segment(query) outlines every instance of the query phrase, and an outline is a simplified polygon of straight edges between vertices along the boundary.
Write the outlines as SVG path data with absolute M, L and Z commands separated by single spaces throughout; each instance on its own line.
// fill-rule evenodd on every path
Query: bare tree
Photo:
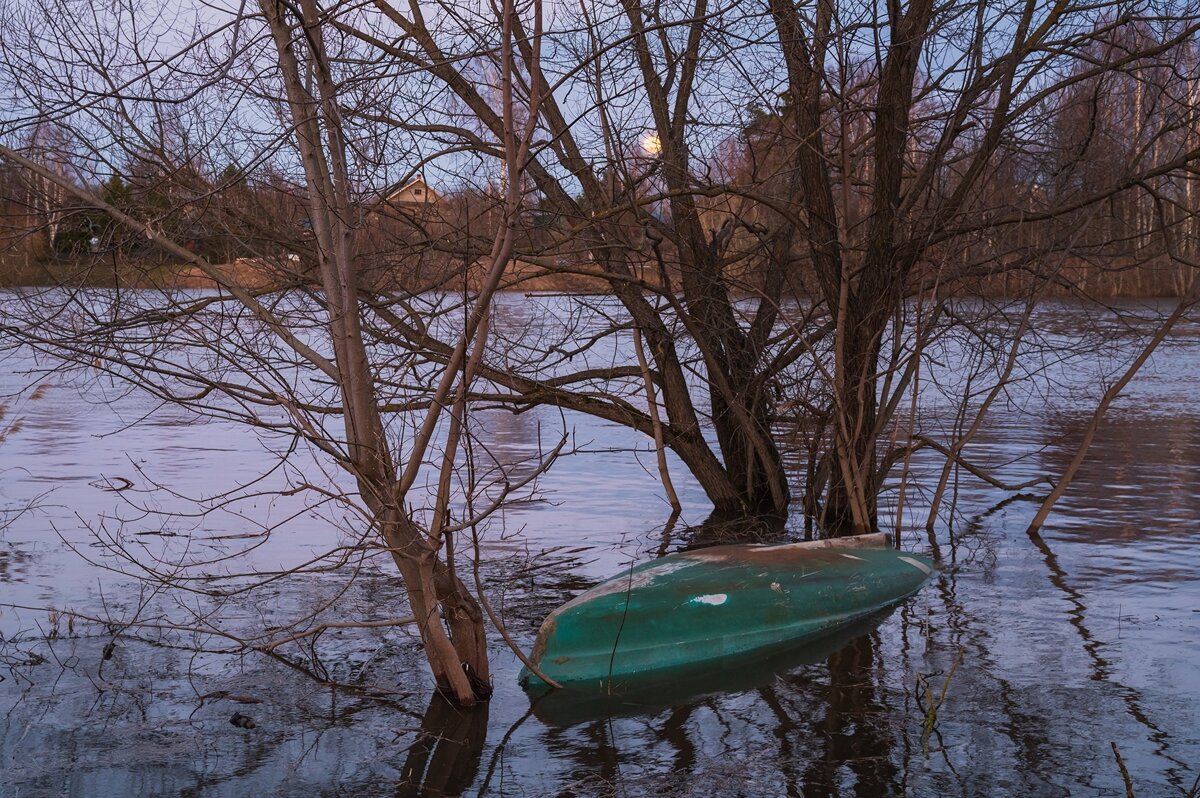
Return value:
M 518 129 L 513 108 L 511 70 L 505 66 L 503 84 L 505 132 L 502 155 L 511 187 L 496 229 L 483 286 L 468 302 L 467 316 L 443 362 L 436 365 L 378 335 L 376 326 L 410 328 L 428 324 L 408 305 L 374 301 L 358 283 L 352 243 L 357 221 L 350 166 L 351 148 L 321 11 L 311 1 L 296 7 L 264 0 L 260 17 L 236 18 L 232 46 L 249 26 L 263 23 L 276 62 L 260 62 L 259 91 L 281 90 L 268 101 L 290 122 L 284 136 L 271 146 L 293 146 L 306 183 L 301 202 L 311 229 L 312 274 L 301 274 L 305 264 L 277 254 L 276 267 L 305 289 L 296 306 L 281 303 L 208 261 L 164 232 L 160 217 L 138 218 L 13 147 L 2 146 L 0 156 L 111 218 L 210 278 L 221 289 L 214 295 L 160 293 L 147 302 L 118 294 L 103 298 L 74 293 L 12 297 L 3 323 L 12 339 L 70 361 L 89 363 L 171 401 L 270 430 L 285 431 L 327 455 L 354 479 L 362 514 L 404 579 L 410 606 L 437 684 L 449 697 L 466 706 L 491 693 L 483 612 L 455 569 L 452 532 L 477 523 L 521 485 L 507 482 L 474 517 L 451 520 L 447 509 L 458 442 L 465 433 L 465 398 L 486 341 L 486 311 L 512 250 L 522 168 L 534 129 Z M 441 463 L 433 525 L 424 528 L 407 506 L 420 467 L 431 460 Z M 103 99 L 114 109 L 130 142 L 150 138 L 137 124 L 142 101 L 134 87 L 110 88 Z M 198 36 L 176 57 L 210 65 L 209 87 L 217 87 L 229 64 L 204 61 Z M 407 370 L 433 381 L 434 388 L 422 399 L 395 395 Z M 407 443 L 395 415 L 415 412 L 422 418 Z M 56 121 L 79 124 L 75 136 L 83 136 L 85 123 L 75 116 L 86 104 L 82 99 Z M 502 41 L 511 43 L 514 9 L 510 1 L 502 16 Z M 438 455 L 433 446 L 441 420 L 448 415 L 448 439 Z M 200 183 L 175 180 L 167 185 L 192 189 L 186 201 L 194 204 Z M 152 61 L 146 58 L 136 79 L 153 83 Z M 157 164 L 169 164 L 178 151 L 159 148 Z M 165 109 L 151 100 L 149 117 L 156 123 Z M 45 319 L 47 308 L 56 308 L 63 324 Z M 88 62 L 57 64 L 69 70 Z
M 517 406 L 540 401 L 612 418 L 661 437 L 696 477 L 718 510 L 784 512 L 791 501 L 778 441 L 779 405 L 810 408 L 808 424 L 824 431 L 819 514 L 832 534 L 864 533 L 878 526 L 878 498 L 887 475 L 917 440 L 886 447 L 896 414 L 922 366 L 920 335 L 938 335 L 963 312 L 946 299 L 975 291 L 1088 294 L 1093 262 L 1114 274 L 1166 266 L 1190 275 L 1192 263 L 1180 247 L 1138 247 L 1117 259 L 1115 231 L 1097 241 L 1075 235 L 1075 227 L 1115 202 L 1134 201 L 1141 239 L 1177 236 L 1186 190 L 1193 180 L 1195 113 L 1183 74 L 1194 59 L 1196 10 L 1184 3 L 1164 17 L 1152 8 L 1132 8 L 1118 19 L 1085 4 L 1013 3 L 999 7 L 957 2 L 888 6 L 881 18 L 873 6 L 821 3 L 810 18 L 786 3 L 718 8 L 705 3 L 671 5 L 626 3 L 582 8 L 574 22 L 550 33 L 554 62 L 526 75 L 525 90 L 540 90 L 543 145 L 532 149 L 528 171 L 550 234 L 526 239 L 520 259 L 552 271 L 583 272 L 604 282 L 647 343 L 666 420 L 657 426 L 649 414 L 518 374 L 491 374 Z M 489 24 L 488 11 L 446 15 L 446 24 L 431 27 L 421 6 L 376 0 L 373 11 L 335 14 L 334 26 L 374 51 L 438 82 L 397 91 L 412 105 L 445 89 L 458 100 L 453 115 L 432 111 L 412 122 L 386 114 L 387 123 L 416 132 L 436 132 L 483 154 L 504 129 L 501 117 L 467 68 Z M 1082 85 L 1132 86 L 1137 122 L 1154 106 L 1154 125 L 1139 123 L 1137 148 L 1098 184 L 1054 183 L 1051 177 L 1084 167 L 1095 155 L 1045 131 L 1066 119 Z M 750 168 L 740 182 L 702 156 L 711 131 L 734 128 L 730 94 L 756 106 L 758 117 L 742 130 Z M 611 369 L 602 376 L 628 393 L 637 376 Z M 913 297 L 931 293 L 918 326 L 911 326 Z M 796 320 L 794 296 L 817 297 Z M 995 338 L 977 343 L 998 353 L 1008 349 Z M 518 35 L 516 58 L 531 56 Z
M 804 509 L 834 535 L 875 531 L 887 480 L 899 470 L 905 493 L 912 454 L 928 448 L 946 459 L 931 490 L 934 517 L 954 468 L 1005 484 L 967 459 L 969 444 L 1011 382 L 1036 373 L 1034 311 L 1041 298 L 1149 286 L 1160 272 L 1185 296 L 1195 268 L 1197 125 L 1194 72 L 1198 13 L 1187 1 L 1162 10 L 1133 3 L 1118 16 L 1085 3 L 918 1 L 902 6 L 820 2 L 808 13 L 790 3 L 620 2 L 558 9 L 546 28 L 537 2 L 475 7 L 375 0 L 370 5 L 262 2 L 257 14 L 193 20 L 171 52 L 115 60 L 87 44 L 101 35 L 125 43 L 121 22 L 156 24 L 139 5 L 120 5 L 113 15 L 69 13 L 79 0 L 30 4 L 10 21 L 6 78 L 22 99 L 0 155 L 123 224 L 220 285 L 218 299 L 173 296 L 163 309 L 126 297 L 97 310 L 92 299 L 72 298 L 85 331 L 47 311 L 5 322 L 11 337 L 73 361 L 108 363 L 114 372 L 169 399 L 259 424 L 260 409 L 344 467 L 406 583 L 438 681 L 462 703 L 487 692 L 481 611 L 453 569 L 453 536 L 473 519 L 450 519 L 452 473 L 473 401 L 517 411 L 545 404 L 630 426 L 679 458 L 720 513 L 786 515 L 794 492 L 784 458 L 804 457 Z M 579 279 L 607 297 L 577 297 L 575 315 L 519 339 L 498 340 L 486 322 L 493 291 Z M 956 424 L 940 437 L 921 427 L 922 387 L 940 346 L 969 351 Z M 213 219 L 274 281 L 258 285 L 176 241 L 179 219 Z M 221 352 L 219 375 L 174 358 L 194 319 L 235 313 L 245 364 Z M 96 196 L 95 186 L 134 163 L 149 164 L 166 203 L 125 210 Z M 36 124 L 67 131 L 86 178 L 66 179 L 21 147 Z M 391 188 L 432 173 L 454 180 L 452 212 L 390 205 Z M 256 233 L 252 218 L 264 204 L 237 176 L 274 186 L 289 232 Z M 407 509 L 423 467 L 437 470 L 427 525 Z M 53 29 L 62 47 L 45 48 L 39 29 Z

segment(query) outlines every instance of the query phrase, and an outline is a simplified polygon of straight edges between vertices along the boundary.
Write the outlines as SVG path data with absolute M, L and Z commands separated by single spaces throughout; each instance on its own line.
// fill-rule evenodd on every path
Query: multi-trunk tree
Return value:
M 966 446 L 1019 366 L 1040 295 L 1086 293 L 1088 274 L 1162 266 L 1191 286 L 1197 224 L 1196 7 L 1104 9 L 1068 2 L 789 3 L 613 2 L 554 8 L 510 0 L 500 7 L 382 0 L 352 5 L 262 0 L 256 9 L 196 14 L 148 52 L 139 45 L 159 22 L 134 3 L 92 8 L 87 0 L 28 0 L 4 21 L 3 80 L 18 106 L 0 125 L 0 157 L 77 203 L 89 206 L 213 281 L 217 294 L 16 295 L 3 318 L 10 339 L 77 363 L 95 364 L 168 400 L 295 436 L 329 457 L 354 478 L 358 506 L 402 574 L 438 684 L 463 704 L 487 694 L 483 610 L 454 569 L 454 539 L 483 513 L 454 502 L 455 472 L 474 400 L 518 411 L 544 404 L 630 426 L 679 458 L 720 514 L 787 516 L 799 486 L 805 511 L 836 536 L 880 528 L 880 495 L 918 448 L 944 455 L 938 497 L 953 466 L 992 478 L 966 459 Z M 576 296 L 579 313 L 524 339 L 489 345 L 488 307 L 495 289 L 533 279 L 603 291 L 607 300 Z M 955 428 L 939 438 L 920 428 L 923 373 L 946 340 L 970 352 Z M 212 232 L 271 280 L 249 283 L 181 238 L 183 222 Z M 31 130 L 55 129 L 81 177 L 68 177 L 28 141 Z M 422 172 L 448 198 L 435 209 L 385 198 Z M 117 207 L 98 187 L 121 173 L 151 201 Z M 410 511 L 422 468 L 434 473 L 428 514 Z M 1015 304 L 962 301 L 975 293 L 1015 297 Z
M 1076 232 L 1080 218 L 1121 202 L 1138 206 L 1138 236 L 1156 239 L 1157 266 L 1190 277 L 1189 245 L 1168 245 L 1194 228 L 1196 141 L 1194 90 L 1196 8 L 1174 4 L 1167 14 L 1135 6 L 1118 15 L 1083 4 L 947 2 L 874 5 L 820 1 L 810 9 L 772 0 L 764 4 L 644 3 L 625 1 L 563 10 L 559 29 L 547 32 L 547 63 L 521 83 L 540 95 L 539 140 L 527 168 L 542 212 L 554 218 L 557 235 L 520 255 L 532 261 L 567 251 L 568 269 L 586 271 L 604 282 L 647 343 L 664 412 L 663 439 L 695 476 L 719 511 L 785 513 L 792 498 L 782 469 L 779 407 L 802 408 L 802 425 L 822 453 L 806 502 L 833 535 L 860 533 L 878 528 L 878 498 L 889 473 L 916 442 L 898 438 L 892 422 L 921 367 L 923 339 L 945 328 L 946 297 L 977 290 L 1029 293 L 1087 291 L 1071 260 L 1112 253 Z M 408 124 L 393 114 L 388 121 L 414 131 L 432 130 L 466 148 L 482 152 L 503 129 L 486 92 L 461 65 L 487 44 L 488 11 L 448 14 L 435 26 L 423 4 L 375 0 L 371 13 L 338 16 L 338 30 L 433 82 L 399 94 L 409 101 L 451 93 L 469 123 L 427 114 Z M 1086 85 L 1122 85 L 1137 95 L 1128 114 L 1136 149 L 1087 187 L 1054 182 L 1065 171 L 1085 169 L 1096 151 L 1051 133 Z M 758 109 L 744 130 L 755 167 L 739 182 L 713 162 L 718 137 L 739 128 L 741 108 Z M 545 391 L 496 375 L 518 402 L 550 402 L 588 412 L 622 416 L 611 405 L 581 401 L 577 392 Z M 1070 134 L 1094 137 L 1103 109 L 1076 124 Z M 648 415 L 625 411 L 626 422 L 649 432 Z M 1119 268 L 1140 268 L 1152 255 L 1141 249 Z M 517 62 L 530 55 L 518 33 Z M 1007 353 L 1002 339 L 979 343 Z

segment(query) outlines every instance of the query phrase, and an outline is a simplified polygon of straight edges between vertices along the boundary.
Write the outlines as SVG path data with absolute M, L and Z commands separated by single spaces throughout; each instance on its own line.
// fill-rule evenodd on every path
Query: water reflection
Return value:
M 417 642 L 402 631 L 324 636 L 318 652 L 335 678 L 388 686 L 412 695 L 392 701 L 340 694 L 253 657 L 199 658 L 158 645 L 123 643 L 97 679 L 103 641 L 58 640 L 42 664 L 0 669 L 0 789 L 18 794 L 246 794 L 682 796 L 1067 795 L 1125 794 L 1109 741 L 1118 743 L 1139 796 L 1184 795 L 1198 779 L 1200 690 L 1195 660 L 1200 638 L 1200 527 L 1200 436 L 1192 376 L 1200 371 L 1200 339 L 1191 337 L 1163 350 L 1167 365 L 1140 378 L 1100 432 L 1086 466 L 1039 537 L 1025 532 L 1040 496 L 1005 493 L 961 474 L 950 485 L 957 512 L 925 531 L 926 507 L 914 490 L 905 500 L 917 527 L 903 530 L 903 545 L 936 558 L 939 574 L 924 591 L 884 620 L 831 649 L 754 671 L 749 666 L 588 702 L 531 702 L 514 682 L 520 664 L 498 644 L 494 651 L 497 694 L 491 705 L 465 713 L 432 698 Z M 173 439 L 165 447 L 160 428 L 126 425 L 154 409 L 137 396 L 63 385 L 29 408 L 24 432 L 5 441 L 4 501 L 25 504 L 55 486 L 40 510 L 0 531 L 0 584 L 5 602 L 131 612 L 139 597 L 65 548 L 59 536 L 88 552 L 87 519 L 119 515 L 121 496 L 91 486 L 102 476 L 131 475 L 131 462 L 185 495 L 209 495 L 262 470 L 263 447 L 237 427 L 214 422 L 198 427 L 162 410 Z M 539 481 L 544 502 L 512 509 L 485 540 L 485 584 L 515 638 L 527 647 L 547 612 L 630 563 L 674 550 L 724 541 L 768 542 L 801 537 L 803 524 L 758 527 L 712 516 L 682 467 L 671 469 L 686 510 L 670 524 L 656 476 L 629 454 L 646 440 L 592 419 L 567 417 L 590 454 L 563 459 Z M 1000 404 L 965 454 L 1014 485 L 1063 468 L 1089 414 L 1066 378 L 1043 396 Z M 538 433 L 557 440 L 561 415 L 532 411 L 485 419 L 496 459 L 519 473 L 538 448 Z M 279 624 L 346 586 L 331 575 L 299 581 L 259 604 L 229 609 L 250 625 Z M 262 547 L 264 561 L 280 562 L 330 546 L 330 523 L 281 503 L 272 512 L 299 518 Z M 403 614 L 402 591 L 387 571 L 361 577 L 340 608 L 357 617 Z M 231 727 L 229 700 L 198 701 L 195 695 L 219 691 L 257 694 L 256 730 Z M 0 615 L 0 658 L 19 659 L 10 638 L 48 625 L 47 615 Z M 938 694 L 961 652 L 927 744 L 920 677 Z M 924 452 L 913 455 L 913 470 L 939 473 L 942 461 Z M 512 325 L 538 318 L 513 301 Z M 1069 308 L 1058 312 L 1063 330 L 1079 325 Z M 229 530 L 202 527 L 195 540 Z M 244 509 L 257 522 L 262 505 Z
M 830 656 L 827 662 L 829 685 L 824 708 L 813 730 L 821 744 L 821 753 L 810 761 L 801 777 L 803 795 L 817 797 L 841 795 L 841 772 L 845 769 L 853 775 L 853 795 L 886 795 L 899 793 L 899 770 L 892 758 L 892 737 L 886 721 L 887 712 L 876 694 L 877 669 L 885 666 L 882 660 L 876 661 L 874 643 L 870 635 L 863 635 Z
M 20 582 L 25 580 L 25 572 L 29 566 L 33 555 L 19 547 L 0 543 L 0 583 L 13 582 Z
M 396 798 L 435 798 L 460 795 L 475 782 L 488 733 L 489 706 L 486 702 L 471 708 L 456 707 L 435 691 L 425 713 L 417 739 L 410 746 L 402 770 L 402 779 L 395 791 Z
M 1078 634 L 1083 648 L 1091 664 L 1094 680 L 1109 683 L 1122 698 L 1129 716 L 1144 728 L 1148 735 L 1148 739 L 1155 744 L 1154 753 L 1174 764 L 1166 770 L 1168 781 L 1182 792 L 1185 786 L 1183 774 L 1189 772 L 1190 766 L 1170 753 L 1170 735 L 1152 720 L 1143 706 L 1143 700 L 1138 690 L 1128 686 L 1115 678 L 1113 665 L 1105 655 L 1105 643 L 1094 635 L 1087 624 L 1087 605 L 1084 595 L 1069 585 L 1069 576 L 1060 563 L 1047 541 L 1038 532 L 1028 531 L 1029 538 L 1043 557 L 1050 581 L 1063 595 L 1072 607 L 1068 614 L 1071 625 Z
M 711 546 L 734 544 L 769 544 L 786 542 L 787 518 L 767 516 L 748 516 L 713 511 L 701 524 L 683 527 L 673 532 L 678 541 L 678 547 L 683 550 L 699 549 Z

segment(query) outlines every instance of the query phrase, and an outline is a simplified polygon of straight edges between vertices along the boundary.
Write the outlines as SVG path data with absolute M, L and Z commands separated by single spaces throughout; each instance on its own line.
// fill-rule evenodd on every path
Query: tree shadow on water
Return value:
M 402 779 L 395 789 L 395 798 L 436 798 L 460 795 L 474 783 L 487 737 L 489 716 L 489 703 L 482 702 L 473 707 L 465 708 L 453 705 L 440 694 L 435 692 L 423 719 L 418 737 L 408 750 L 402 771 Z

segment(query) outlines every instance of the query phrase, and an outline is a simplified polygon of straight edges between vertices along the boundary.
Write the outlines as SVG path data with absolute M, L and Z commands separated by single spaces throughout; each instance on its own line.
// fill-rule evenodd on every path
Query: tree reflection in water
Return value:
M 1195 794 L 1199 745 L 1194 644 L 1200 622 L 1196 557 L 1200 434 L 1190 376 L 1200 369 L 1200 349 L 1189 341 L 1154 385 L 1108 424 L 1087 481 L 1076 481 L 1056 527 L 1026 535 L 1036 498 L 963 482 L 953 524 L 903 532 L 904 546 L 934 557 L 941 565 L 933 583 L 879 626 L 803 662 L 787 662 L 750 680 L 746 668 L 714 669 L 712 683 L 682 694 L 676 680 L 657 684 L 643 706 L 627 700 L 581 717 L 527 700 L 514 683 L 519 664 L 497 645 L 496 700 L 469 715 L 427 699 L 428 684 L 412 678 L 420 653 L 404 629 L 322 636 L 317 652 L 336 679 L 402 689 L 390 698 L 338 689 L 335 712 L 328 688 L 270 660 L 191 655 L 189 639 L 123 635 L 111 660 L 102 659 L 113 630 L 81 623 L 77 637 L 43 638 L 47 613 L 28 614 L 0 644 L 0 701 L 0 789 L 29 794 L 307 794 L 667 796 L 1034 795 L 1125 794 L 1109 741 L 1118 743 L 1138 796 Z M 773 541 L 779 532 L 686 513 L 671 525 L 646 528 L 649 498 L 619 468 L 623 455 L 598 454 L 558 463 L 543 504 L 523 504 L 508 520 L 521 539 L 500 537 L 483 581 L 514 635 L 527 647 L 544 615 L 606 576 L 660 552 L 730 540 Z M 16 524 L 0 540 L 0 593 L 36 604 L 42 590 L 61 608 L 86 609 L 94 574 L 40 539 L 37 525 Z M 994 464 L 1021 450 L 1041 453 L 1005 466 L 1013 482 L 1061 470 L 1059 439 L 1079 425 L 1073 415 L 997 415 L 998 425 L 979 434 L 980 456 Z M 269 624 L 307 611 L 309 598 L 346 587 L 326 576 L 284 586 L 269 603 L 228 606 L 231 623 Z M 105 508 L 70 468 L 46 466 L 34 475 L 60 483 L 57 501 L 70 512 L 54 521 L 67 531 L 70 513 L 98 514 Z M 922 749 L 918 674 L 938 693 L 959 650 L 964 652 L 927 753 Z M 393 582 L 366 572 L 348 594 L 363 614 L 378 606 L 404 614 Z M 536 445 L 536 428 L 495 425 L 507 462 L 519 460 L 523 435 Z M 56 405 L 45 422 L 75 418 L 80 441 L 108 434 L 95 419 Z M 217 439 L 232 453 L 224 465 L 253 455 L 210 424 L 189 441 L 198 447 Z M 89 475 L 112 467 L 95 447 L 69 446 L 55 437 Z M 148 437 L 123 444 L 140 457 L 153 457 L 160 440 Z M 184 480 L 192 471 L 161 459 L 149 462 L 172 479 Z M 617 449 L 634 444 L 592 427 L 584 435 Z M 50 463 L 43 440 L 30 438 L 27 462 Z M 235 728 L 228 720 L 239 708 L 255 717 L 257 729 Z M 113 608 L 137 598 L 106 589 L 103 598 Z M 262 698 L 249 710 L 218 694 Z M 913 469 L 942 465 L 913 456 Z
M 875 692 L 875 648 L 871 635 L 863 635 L 828 659 L 829 686 L 823 715 L 813 730 L 823 745 L 823 755 L 812 759 L 804 771 L 802 779 L 804 796 L 832 796 L 841 794 L 838 788 L 838 772 L 847 767 L 855 778 L 854 795 L 885 795 L 899 792 L 898 771 L 892 757 L 892 739 L 884 723 L 878 722 L 887 711 L 880 705 Z
M 435 691 L 426 712 L 417 740 L 410 746 L 402 771 L 402 779 L 395 791 L 396 798 L 435 798 L 460 795 L 475 782 L 488 733 L 489 703 L 485 701 L 471 708 L 456 707 Z

